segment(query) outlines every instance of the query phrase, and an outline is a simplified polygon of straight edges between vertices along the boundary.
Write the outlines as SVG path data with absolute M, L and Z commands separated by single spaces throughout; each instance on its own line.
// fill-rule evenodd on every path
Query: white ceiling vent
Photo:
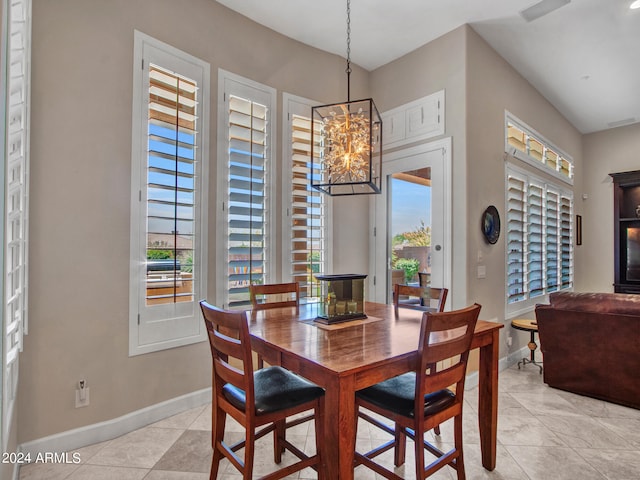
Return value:
M 550 13 L 571 2 L 571 0 L 543 0 L 521 11 L 520 14 L 527 22 L 531 22 Z
M 614 128 L 626 125 L 634 124 L 638 121 L 636 118 L 632 117 L 630 118 L 629 118 L 613 122 L 609 122 L 607 125 L 611 128 Z

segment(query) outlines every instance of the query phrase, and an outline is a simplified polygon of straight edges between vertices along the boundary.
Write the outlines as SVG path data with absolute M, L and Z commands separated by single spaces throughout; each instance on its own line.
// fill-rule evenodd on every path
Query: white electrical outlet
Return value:
M 75 408 L 87 407 L 90 403 L 90 390 L 87 384 L 86 380 L 82 379 L 77 383 L 77 388 L 75 392 Z
M 513 337 L 511 336 L 507 336 L 506 341 L 508 347 L 511 347 L 513 342 Z

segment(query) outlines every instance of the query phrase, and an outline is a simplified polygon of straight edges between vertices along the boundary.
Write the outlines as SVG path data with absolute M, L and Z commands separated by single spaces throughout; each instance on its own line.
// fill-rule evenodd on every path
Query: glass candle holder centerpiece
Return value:
M 316 321 L 327 324 L 337 323 L 350 320 L 367 318 L 364 310 L 365 306 L 364 295 L 364 285 L 367 275 L 359 274 L 338 274 L 336 275 L 316 275 L 316 279 L 320 282 L 320 298 L 321 298 Z

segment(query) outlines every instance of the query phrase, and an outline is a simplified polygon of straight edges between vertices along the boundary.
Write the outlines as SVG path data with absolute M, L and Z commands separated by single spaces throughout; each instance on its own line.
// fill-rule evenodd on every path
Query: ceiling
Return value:
M 351 61 L 371 71 L 467 23 L 543 95 L 583 134 L 640 122 L 640 9 L 630 10 L 631 0 L 494 0 L 351 0 Z M 346 0 L 216 0 L 222 4 L 270 28 L 296 40 L 334 54 L 346 57 Z M 519 13 L 539 3 L 540 7 L 562 5 L 555 10 L 530 22 Z

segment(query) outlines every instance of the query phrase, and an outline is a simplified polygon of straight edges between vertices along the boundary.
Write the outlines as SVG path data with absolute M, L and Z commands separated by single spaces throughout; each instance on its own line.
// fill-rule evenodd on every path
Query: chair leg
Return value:
M 254 463 L 255 449 L 255 426 L 251 424 L 246 425 L 246 441 L 244 449 L 244 463 L 243 480 L 252 480 Z
M 400 466 L 404 464 L 406 457 L 406 435 L 403 428 L 396 424 L 395 427 L 395 435 L 394 462 L 395 466 Z
M 316 405 L 314 413 L 315 438 L 316 444 L 316 453 L 318 457 L 317 472 L 318 476 L 318 480 L 325 480 L 325 465 L 324 461 L 325 459 L 323 442 L 325 441 L 324 430 L 324 397 L 320 397 Z M 356 429 L 357 425 L 358 417 L 356 413 Z
M 466 475 L 464 466 L 463 449 L 463 419 L 461 413 L 454 418 L 454 442 L 458 455 L 456 462 L 457 480 L 466 480 Z
M 436 371 L 437 364 L 435 363 L 433 363 L 429 365 L 430 372 L 435 373 Z M 439 425 L 438 425 L 433 428 L 435 434 L 439 436 L 441 434 Z
M 212 437 L 213 455 L 210 473 L 210 480 L 216 480 L 220 462 L 224 456 L 221 450 L 217 446 L 218 442 L 223 442 L 226 420 L 226 413 L 214 406 L 213 419 Z
M 274 462 L 277 464 L 281 463 L 282 455 L 285 450 L 284 441 L 286 438 L 286 421 L 285 419 L 279 420 L 274 423 L 275 427 L 273 434 L 274 446 L 273 444 L 274 452 Z
M 424 436 L 425 432 L 422 422 L 417 422 L 416 427 L 414 434 L 415 460 L 416 479 L 421 480 L 425 478 L 425 461 Z

